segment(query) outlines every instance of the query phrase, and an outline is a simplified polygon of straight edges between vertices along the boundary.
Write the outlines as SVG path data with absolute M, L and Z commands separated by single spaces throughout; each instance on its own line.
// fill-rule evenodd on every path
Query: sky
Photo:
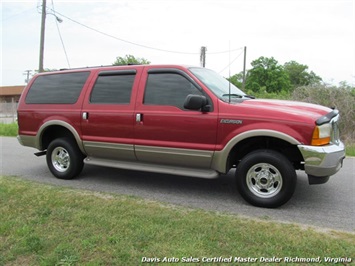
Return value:
M 107 65 L 112 64 L 117 57 L 129 54 L 147 59 L 153 64 L 169 64 L 200 65 L 200 50 L 202 46 L 207 47 L 206 58 L 206 67 L 212 69 L 226 77 L 243 71 L 243 47 L 247 47 L 246 60 L 246 68 L 251 69 L 251 62 L 261 56 L 274 58 L 281 64 L 294 60 L 299 63 L 306 65 L 326 82 L 336 85 L 342 81 L 355 86 L 355 0 L 187 0 L 115 0 L 111 1 L 75 0 L 47 0 L 47 10 L 45 35 L 44 68 L 55 69 Z M 34 71 L 39 68 L 39 55 L 42 0 L 17 1 L 13 0 L 0 0 L 1 16 L 1 57 L 0 86 L 25 85 L 26 70 Z M 56 22 L 56 17 L 60 18 L 63 22 Z

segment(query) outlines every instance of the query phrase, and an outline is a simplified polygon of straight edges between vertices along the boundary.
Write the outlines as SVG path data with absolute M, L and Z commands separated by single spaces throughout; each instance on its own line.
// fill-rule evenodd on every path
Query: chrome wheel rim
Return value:
M 51 158 L 53 167 L 58 171 L 60 172 L 64 172 L 69 168 L 70 164 L 70 157 L 68 151 L 62 147 L 56 147 L 52 152 Z
M 279 193 L 282 187 L 283 183 L 282 175 L 276 167 L 270 164 L 266 163 L 260 163 L 251 167 L 248 172 L 246 177 L 247 185 L 250 191 L 255 195 L 262 198 L 270 198 L 274 196 Z

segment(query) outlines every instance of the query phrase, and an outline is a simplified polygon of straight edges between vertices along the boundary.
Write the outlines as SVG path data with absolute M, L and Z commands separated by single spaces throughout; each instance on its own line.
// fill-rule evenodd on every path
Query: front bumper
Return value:
M 340 141 L 336 144 L 332 144 L 325 146 L 319 146 L 297 145 L 304 159 L 304 163 L 305 171 L 310 177 L 315 178 L 326 178 L 338 172 L 342 166 L 345 155 L 345 145 Z

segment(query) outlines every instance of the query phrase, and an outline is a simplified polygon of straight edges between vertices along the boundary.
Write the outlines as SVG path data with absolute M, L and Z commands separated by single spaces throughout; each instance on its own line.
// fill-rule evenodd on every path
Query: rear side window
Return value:
M 90 97 L 90 102 L 94 104 L 129 104 L 130 102 L 131 94 L 135 77 L 135 74 L 124 74 L 104 75 L 100 74 L 96 82 Z
M 30 89 L 26 97 L 26 103 L 31 104 L 72 104 L 76 102 L 87 79 L 90 73 L 91 72 L 78 72 L 76 73 L 69 73 L 51 74 L 37 77 Z

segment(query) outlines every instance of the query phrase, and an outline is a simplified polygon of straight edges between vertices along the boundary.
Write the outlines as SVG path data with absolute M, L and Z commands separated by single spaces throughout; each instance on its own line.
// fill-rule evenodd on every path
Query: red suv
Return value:
M 38 74 L 30 82 L 23 92 L 18 106 L 19 142 L 23 145 L 33 147 L 39 150 L 36 155 L 46 155 L 48 167 L 54 176 L 64 179 L 72 179 L 80 173 L 84 164 L 88 164 L 205 178 L 214 178 L 226 173 L 232 168 L 236 168 L 237 188 L 246 201 L 256 206 L 277 207 L 288 201 L 294 192 L 297 178 L 296 170 L 306 170 L 311 185 L 324 183 L 341 168 L 345 156 L 344 145 L 339 139 L 338 121 L 339 115 L 337 110 L 317 105 L 297 102 L 273 100 L 261 100 L 250 97 L 213 71 L 205 68 L 174 65 L 138 65 L 134 66 L 118 66 L 76 69 Z

